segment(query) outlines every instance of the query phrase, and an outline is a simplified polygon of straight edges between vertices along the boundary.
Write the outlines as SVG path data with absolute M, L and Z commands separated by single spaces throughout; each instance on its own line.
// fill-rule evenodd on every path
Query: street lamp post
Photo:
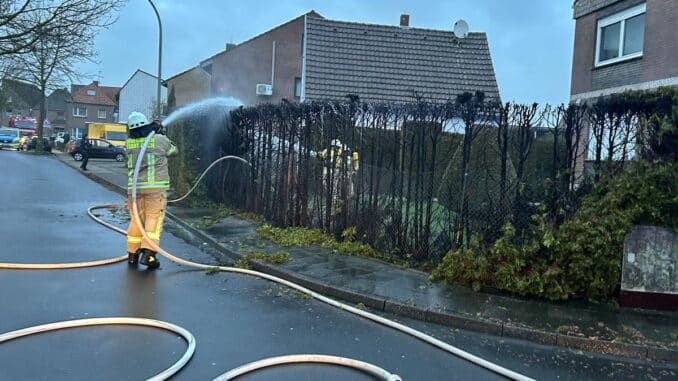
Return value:
M 159 30 L 158 58 L 157 88 L 156 101 L 156 117 L 160 118 L 162 113 L 161 98 L 161 83 L 162 79 L 161 75 L 162 65 L 162 26 L 160 17 L 157 9 L 152 0 L 148 0 L 154 11 L 157 18 Z

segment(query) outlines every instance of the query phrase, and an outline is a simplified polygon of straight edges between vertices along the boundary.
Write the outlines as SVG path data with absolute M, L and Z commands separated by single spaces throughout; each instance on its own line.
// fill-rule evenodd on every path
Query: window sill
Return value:
M 87 118 L 86 114 L 85 116 L 79 115 L 72 115 L 73 117 L 78 118 Z
M 609 62 L 606 62 L 595 64 L 593 70 L 598 69 L 609 67 L 614 65 L 628 63 L 633 61 L 640 60 L 644 57 L 643 56 L 642 53 L 641 55 L 633 56 L 627 57 L 629 58 L 616 59 Z

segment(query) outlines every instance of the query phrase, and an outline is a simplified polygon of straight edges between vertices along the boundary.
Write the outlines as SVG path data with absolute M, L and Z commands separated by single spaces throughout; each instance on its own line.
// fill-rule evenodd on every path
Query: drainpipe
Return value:
M 301 85 L 301 91 L 300 102 L 304 103 L 305 99 L 306 79 L 306 63 L 307 41 L 308 36 L 307 29 L 307 15 L 304 15 L 304 26 L 302 46 L 302 62 Z
M 271 74 L 271 85 L 274 90 L 275 88 L 274 84 L 275 76 L 275 68 L 276 48 L 276 43 L 275 39 L 272 43 L 272 55 Z

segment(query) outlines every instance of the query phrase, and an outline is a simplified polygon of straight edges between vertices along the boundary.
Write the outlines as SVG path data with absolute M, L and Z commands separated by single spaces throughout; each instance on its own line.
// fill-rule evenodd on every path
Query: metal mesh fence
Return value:
M 339 236 L 347 229 L 355 229 L 355 237 L 381 250 L 416 260 L 439 260 L 451 249 L 463 247 L 486 247 L 499 237 L 505 224 L 512 223 L 519 232 L 527 230 L 535 213 L 544 213 L 552 224 L 557 224 L 573 211 L 586 181 L 585 163 L 592 145 L 595 171 L 591 177 L 599 177 L 604 170 L 616 171 L 634 156 L 635 134 L 643 119 L 640 115 L 578 106 L 545 107 L 515 104 L 489 104 L 479 95 L 469 95 L 448 103 L 375 104 L 354 101 L 267 105 L 233 110 L 218 136 L 202 146 L 215 157 L 221 154 L 237 154 L 247 159 L 252 167 L 227 162 L 208 179 L 209 197 L 246 211 L 259 214 L 277 225 L 317 227 Z

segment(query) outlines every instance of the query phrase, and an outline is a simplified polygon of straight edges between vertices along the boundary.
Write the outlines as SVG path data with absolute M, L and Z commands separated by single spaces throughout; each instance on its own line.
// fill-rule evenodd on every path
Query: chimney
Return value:
M 236 47 L 237 45 L 238 44 L 230 43 L 226 43 L 225 47 L 225 51 L 229 51 Z
M 400 19 L 400 26 L 403 27 L 409 27 L 409 14 L 401 14 Z

